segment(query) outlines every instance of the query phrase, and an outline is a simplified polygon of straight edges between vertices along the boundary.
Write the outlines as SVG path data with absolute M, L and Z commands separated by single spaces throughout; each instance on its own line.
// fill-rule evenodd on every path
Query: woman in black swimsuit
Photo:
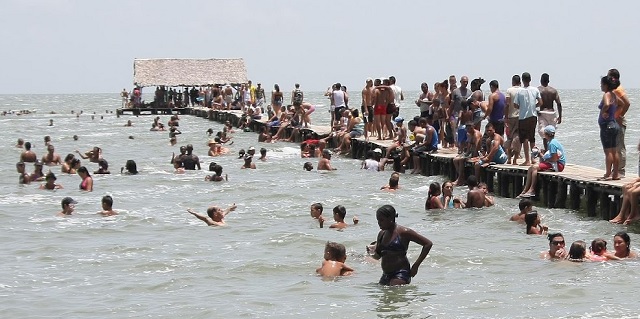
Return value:
M 391 286 L 409 284 L 411 280 L 417 273 L 420 265 L 428 254 L 433 244 L 430 240 L 409 228 L 396 224 L 395 219 L 397 215 L 395 208 L 390 205 L 384 205 L 377 210 L 376 217 L 381 230 L 378 235 L 375 247 L 371 247 L 375 252 L 372 258 L 380 259 L 383 273 L 379 283 L 383 285 L 387 285 Z M 409 242 L 414 242 L 422 246 L 421 253 L 411 267 L 406 255 Z

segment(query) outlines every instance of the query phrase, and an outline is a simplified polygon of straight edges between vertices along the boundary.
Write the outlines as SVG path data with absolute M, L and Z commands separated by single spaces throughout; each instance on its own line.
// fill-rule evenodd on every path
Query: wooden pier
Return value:
M 182 115 L 187 114 L 189 108 L 175 108 L 145 107 L 138 108 L 122 108 L 116 109 L 116 113 L 118 117 L 125 114 L 129 114 L 137 116 L 142 115 L 167 115 L 178 114 Z
M 552 208 L 566 208 L 586 212 L 589 217 L 598 217 L 608 220 L 616 216 L 620 208 L 622 200 L 622 187 L 636 178 L 628 177 L 615 181 L 598 181 L 597 178 L 604 175 L 604 171 L 590 167 L 567 163 L 563 172 L 539 172 L 536 185 L 536 197 L 531 198 L 537 205 Z M 491 165 L 482 169 L 480 173 L 480 181 L 487 183 L 490 192 L 503 197 L 515 198 L 523 191 L 528 167 L 513 165 Z M 421 174 L 426 176 L 441 175 L 446 176 L 450 181 L 457 178 L 453 163 L 453 159 L 458 155 L 454 149 L 444 149 L 432 154 L 421 154 Z M 234 126 L 238 126 L 242 115 L 242 111 L 221 111 L 204 108 L 187 108 L 186 114 L 197 116 L 222 123 L 229 120 Z M 388 140 L 379 141 L 372 139 L 368 141 L 361 137 L 356 139 L 352 139 L 350 156 L 355 159 L 361 159 L 365 157 L 367 152 L 376 148 L 382 149 L 384 155 L 392 142 Z M 314 133 L 320 138 L 328 136 L 330 132 L 330 127 L 324 126 L 310 125 L 310 127 L 301 129 L 296 142 L 301 142 L 307 136 Z M 260 132 L 263 127 L 267 126 L 267 120 L 253 120 L 249 126 L 254 132 Z M 473 163 L 468 162 L 466 166 L 465 176 L 474 174 Z M 290 136 L 292 129 L 288 127 L 285 138 Z

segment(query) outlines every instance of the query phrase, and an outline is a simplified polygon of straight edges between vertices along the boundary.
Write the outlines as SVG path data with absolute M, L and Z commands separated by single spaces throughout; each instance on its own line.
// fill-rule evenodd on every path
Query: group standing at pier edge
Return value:
M 416 101 L 415 116 L 405 125 L 399 111 L 410 114 L 409 108 L 400 106 L 405 97 L 394 76 L 378 79 L 366 78 L 359 107 L 354 105 L 344 84 L 336 83 L 325 94 L 330 102 L 332 133 L 324 139 L 312 138 L 302 141 L 301 157 L 321 157 L 317 164 L 317 170 L 332 170 L 330 144 L 337 145 L 335 152 L 348 152 L 350 140 L 356 138 L 391 140 L 387 158 L 381 158 L 381 151 L 371 151 L 362 165 L 362 169 L 382 171 L 391 163 L 394 172 L 382 191 L 397 191 L 401 174 L 423 153 L 437 152 L 439 148 L 458 149 L 454 163 L 458 176 L 457 181 L 430 185 L 424 209 L 439 209 L 492 206 L 494 200 L 487 194 L 486 185 L 477 182 L 478 168 L 496 163 L 517 165 L 523 147 L 524 161 L 520 165 L 529 167 L 520 207 L 521 213 L 511 219 L 526 224 L 526 234 L 546 234 L 549 229 L 542 225 L 540 216 L 533 210 L 528 198 L 535 197 L 537 171 L 563 171 L 568 157 L 556 134 L 562 121 L 562 106 L 558 92 L 551 86 L 549 74 L 542 74 L 539 87 L 531 86 L 531 75 L 527 72 L 512 77 L 512 86 L 503 94 L 496 79 L 489 83 L 491 94 L 486 97 L 482 89 L 484 79 L 462 76 L 459 85 L 454 75 L 434 85 L 435 92 L 431 92 L 426 82 L 421 84 L 422 92 Z M 242 128 L 253 119 L 265 120 L 278 132 L 273 136 L 266 130 L 260 134 L 258 142 L 273 142 L 284 138 L 283 127 L 292 127 L 294 134 L 310 124 L 315 107 L 306 101 L 298 83 L 291 93 L 290 105 L 284 105 L 285 94 L 276 83 L 268 105 L 266 92 L 259 82 L 255 87 L 250 80 L 247 84 L 214 86 L 182 91 L 157 87 L 154 103 L 166 107 L 197 105 L 219 110 L 241 110 L 243 119 L 240 124 Z M 380 231 L 376 240 L 366 248 L 373 259 L 380 259 L 383 273 L 380 283 L 386 285 L 408 284 L 434 245 L 430 240 L 409 228 L 395 224 L 397 215 L 394 207 L 385 204 L 377 210 L 376 217 Z M 615 180 L 626 174 L 626 150 L 624 145 L 625 115 L 631 105 L 620 83 L 620 73 L 613 68 L 601 80 L 602 97 L 598 119 L 601 141 L 605 155 L 606 171 L 600 180 Z M 61 174 L 79 174 L 81 191 L 93 191 L 95 185 L 88 169 L 70 152 L 63 162 L 46 136 L 47 153 L 40 161 L 31 148 L 31 143 L 19 139 L 17 147 L 24 149 L 16 166 L 21 184 L 46 180 L 41 189 L 61 189 L 53 173 L 44 174 L 42 165 L 61 165 Z M 564 250 L 564 237 L 560 234 L 549 234 L 550 248 L 543 256 L 551 259 L 566 258 L 573 261 L 617 259 L 635 257 L 635 252 L 630 251 L 630 241 L 625 232 L 614 236 L 615 253 L 607 253 L 604 239 L 593 240 L 590 255 L 584 242 L 574 242 L 569 252 Z M 640 193 L 640 177 L 624 187 L 623 204 L 619 214 L 610 222 L 629 224 L 640 219 L 638 200 Z M 344 245 L 327 242 L 324 255 L 325 261 L 316 272 L 329 276 L 350 274 L 353 269 L 345 265 Z M 193 145 L 185 145 L 170 161 L 177 174 L 190 170 L 200 169 L 201 160 L 193 153 Z M 233 127 L 227 121 L 222 131 L 209 141 L 209 156 L 228 156 L 232 140 Z M 224 218 L 237 207 L 233 204 L 225 210 L 215 206 L 208 207 L 206 217 L 188 208 L 189 213 L 210 226 L 225 226 Z M 94 174 L 110 174 L 102 149 L 97 146 L 86 152 L 76 151 L 81 157 L 99 165 Z M 208 168 L 215 174 L 205 177 L 206 181 L 222 182 L 228 180 L 220 165 L 213 162 Z M 180 134 L 178 116 L 174 115 L 168 123 L 170 144 L 175 145 Z M 240 168 L 257 169 L 253 160 L 256 150 L 250 146 L 246 154 L 242 149 L 239 158 L 245 162 Z M 408 260 L 407 252 L 410 241 L 422 246 L 421 253 L 412 266 Z M 123 104 L 140 105 L 141 88 L 136 88 L 131 98 L 124 89 L 122 93 Z M 113 197 L 104 196 L 100 215 L 109 216 L 118 214 L 113 209 Z M 334 208 L 335 228 L 345 229 L 346 209 Z M 76 200 L 67 197 L 62 200 L 61 216 L 71 216 Z M 453 196 L 453 183 L 470 186 L 465 199 Z M 313 204 L 310 214 L 323 226 L 322 205 Z M 122 174 L 138 174 L 136 163 L 130 159 L 121 170 Z M 473 162 L 477 174 L 466 177 L 464 167 L 467 162 Z M 152 125 L 152 131 L 165 131 L 157 116 Z M 34 163 L 34 173 L 28 174 L 25 170 L 25 163 Z M 269 160 L 263 147 L 259 161 Z M 536 147 L 536 134 L 543 138 L 540 147 Z M 307 162 L 304 170 L 313 169 L 313 163 Z M 482 124 L 486 119 L 485 134 L 480 133 Z M 125 127 L 134 125 L 129 120 Z

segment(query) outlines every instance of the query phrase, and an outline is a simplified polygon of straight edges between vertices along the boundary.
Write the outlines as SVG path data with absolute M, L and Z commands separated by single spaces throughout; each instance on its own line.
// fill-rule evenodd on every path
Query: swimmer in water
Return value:
M 397 190 L 400 189 L 399 182 L 400 173 L 395 172 L 390 175 L 388 184 L 385 185 L 381 187 L 381 190 L 390 191 L 392 192 Z
M 348 225 L 344 220 L 346 216 L 346 209 L 343 205 L 338 205 L 333 208 L 333 216 L 336 223 L 332 224 L 329 228 L 343 229 L 347 227 Z M 359 219 L 355 216 L 354 215 L 353 221 L 354 225 L 358 223 Z
M 324 277 L 328 277 L 347 276 L 352 274 L 354 270 L 350 267 L 345 264 L 346 258 L 346 249 L 344 245 L 338 243 L 332 242 L 327 242 L 325 246 L 324 253 L 324 259 L 322 263 L 321 267 L 317 268 L 315 272 Z
M 78 202 L 74 200 L 70 197 L 66 197 L 61 200 L 62 211 L 61 211 L 55 215 L 58 217 L 66 217 L 71 216 L 73 212 L 77 203 Z
M 207 209 L 207 217 L 199 214 L 190 208 L 187 209 L 187 212 L 193 215 L 204 222 L 209 226 L 226 226 L 224 219 L 230 212 L 234 211 L 237 207 L 234 203 L 224 210 L 216 206 L 212 206 Z
M 45 176 L 45 183 L 40 185 L 39 189 L 43 189 L 50 190 L 60 189 L 65 188 L 61 185 L 55 183 L 56 179 L 57 179 L 54 173 L 50 172 Z
M 312 163 L 310 162 L 305 162 L 303 166 L 303 169 L 307 171 L 312 171 L 314 168 Z
M 102 151 L 100 147 L 95 146 L 92 150 L 82 153 L 80 151 L 76 150 L 75 152 L 80 155 L 81 159 L 89 159 L 90 162 L 95 163 L 99 163 L 100 159 L 102 159 Z
M 102 211 L 98 212 L 98 214 L 99 214 L 106 217 L 116 215 L 118 215 L 118 213 L 112 209 L 113 203 L 113 199 L 111 196 L 107 195 L 102 197 L 101 203 L 102 207 Z

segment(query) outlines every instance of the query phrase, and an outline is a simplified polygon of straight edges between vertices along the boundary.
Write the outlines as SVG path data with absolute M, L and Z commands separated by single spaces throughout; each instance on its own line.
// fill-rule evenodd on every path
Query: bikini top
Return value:
M 384 234 L 383 232 L 378 238 L 376 251 L 380 256 L 384 256 L 387 251 L 407 252 L 406 247 L 402 244 L 400 235 L 399 234 L 385 246 L 382 245 L 382 238 Z

